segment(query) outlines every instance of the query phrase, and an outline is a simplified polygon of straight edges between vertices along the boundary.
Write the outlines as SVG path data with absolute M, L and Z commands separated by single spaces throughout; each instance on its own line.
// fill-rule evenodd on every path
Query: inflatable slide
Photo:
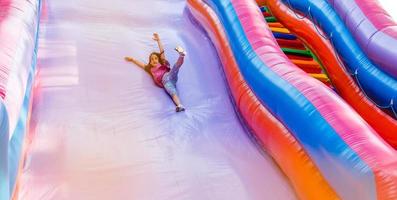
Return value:
M 397 199 L 397 128 L 396 115 L 397 81 L 393 66 L 394 47 L 395 24 L 388 15 L 376 2 L 368 0 L 210 0 L 148 0 L 142 1 L 70 0 L 66 1 L 46 0 L 6 0 L 0 2 L 0 200 L 73 199 L 232 199 L 240 200 L 281 199 L 344 199 L 351 200 Z M 178 59 L 173 47 L 182 45 L 188 53 L 179 75 L 178 87 L 181 98 L 187 110 L 176 114 L 172 102 L 164 91 L 154 85 L 150 76 L 142 70 L 124 60 L 124 56 L 132 56 L 146 63 L 150 53 L 159 49 L 151 37 L 153 32 L 158 32 L 165 46 L 167 59 L 172 63 Z

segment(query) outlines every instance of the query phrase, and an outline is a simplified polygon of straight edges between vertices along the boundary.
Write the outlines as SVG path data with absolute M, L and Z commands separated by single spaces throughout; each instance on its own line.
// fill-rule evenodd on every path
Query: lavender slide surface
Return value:
M 260 151 L 240 122 L 235 113 L 214 47 L 197 24 L 191 21 L 183 0 L 136 0 L 132 1 L 118 0 L 78 0 L 58 1 L 48 0 L 43 2 L 39 41 L 37 86 L 34 96 L 30 130 L 32 140 L 20 182 L 19 199 L 27 200 L 44 199 L 164 199 L 237 199 L 297 199 L 287 180 L 268 156 Z M 176 114 L 172 103 L 162 89 L 156 87 L 148 75 L 141 69 L 123 60 L 123 56 L 133 56 L 147 62 L 148 53 L 157 49 L 155 42 L 150 39 L 153 32 L 159 33 L 166 47 L 166 55 L 172 64 L 178 56 L 172 49 L 177 45 L 184 46 L 189 53 L 181 69 L 178 85 L 181 97 L 187 109 L 184 113 Z

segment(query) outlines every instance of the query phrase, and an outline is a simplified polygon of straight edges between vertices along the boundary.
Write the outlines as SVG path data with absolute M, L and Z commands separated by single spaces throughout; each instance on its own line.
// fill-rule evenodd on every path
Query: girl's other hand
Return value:
M 153 40 L 158 41 L 160 40 L 159 35 L 158 33 L 153 33 Z

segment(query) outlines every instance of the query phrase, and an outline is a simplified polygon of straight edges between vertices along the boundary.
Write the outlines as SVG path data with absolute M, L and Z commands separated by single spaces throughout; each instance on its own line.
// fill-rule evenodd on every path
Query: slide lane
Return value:
M 288 181 L 271 158 L 261 151 L 237 116 L 226 85 L 214 47 L 196 23 L 192 22 L 184 0 L 165 1 L 157 0 L 144 1 L 71 0 L 67 1 L 44 1 L 39 36 L 38 71 L 29 136 L 32 140 L 19 182 L 19 193 L 16 199 L 30 200 L 43 199 L 245 199 L 297 199 Z M 178 54 L 172 50 L 177 44 L 185 47 L 188 55 L 181 69 L 178 84 L 181 98 L 187 108 L 187 112 L 176 114 L 171 101 L 161 88 L 156 88 L 151 79 L 144 71 L 123 60 L 124 56 L 133 56 L 146 62 L 149 53 L 157 49 L 155 42 L 150 39 L 154 31 L 159 32 L 166 47 L 166 55 L 172 64 Z M 287 131 L 282 126 L 278 125 L 276 129 Z M 289 142 L 293 144 L 293 138 L 288 138 Z

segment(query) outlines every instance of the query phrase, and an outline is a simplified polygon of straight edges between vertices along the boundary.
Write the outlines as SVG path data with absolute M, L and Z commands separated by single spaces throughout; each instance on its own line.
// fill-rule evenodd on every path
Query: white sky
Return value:
M 397 1 L 395 0 L 378 0 L 386 11 L 388 11 L 389 14 L 393 17 L 394 21 L 396 21 L 397 23 Z

